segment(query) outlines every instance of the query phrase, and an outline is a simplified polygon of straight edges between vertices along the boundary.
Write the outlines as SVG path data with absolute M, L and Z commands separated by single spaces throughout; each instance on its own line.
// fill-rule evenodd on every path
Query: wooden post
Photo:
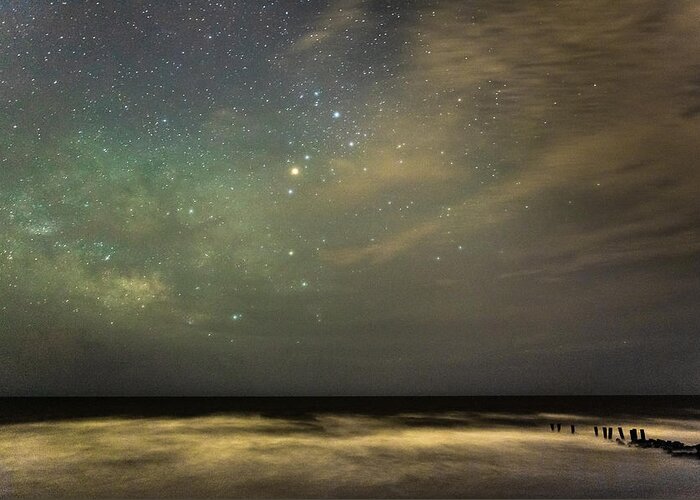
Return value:
M 557 423 L 557 432 L 560 432 L 561 430 L 561 423 Z
M 550 423 L 550 427 L 552 432 L 554 431 L 555 424 L 554 423 Z
M 574 434 L 575 432 L 575 425 L 572 424 L 571 427 L 571 434 Z
M 640 434 L 640 439 L 644 441 L 646 440 L 644 428 L 639 430 Z
M 623 428 L 622 427 L 618 427 L 618 432 L 620 436 L 620 439 L 624 440 L 625 439 L 624 436 Z
M 630 438 L 632 442 L 636 442 L 637 440 L 637 429 L 631 429 L 630 432 Z
M 602 429 L 603 431 L 603 435 L 604 439 L 607 439 L 607 427 L 604 426 Z
M 611 440 L 612 438 L 613 432 L 612 434 L 613 429 L 612 427 L 608 427 L 608 439 Z
M 594 433 L 597 438 L 599 435 L 599 431 L 598 426 L 594 426 Z

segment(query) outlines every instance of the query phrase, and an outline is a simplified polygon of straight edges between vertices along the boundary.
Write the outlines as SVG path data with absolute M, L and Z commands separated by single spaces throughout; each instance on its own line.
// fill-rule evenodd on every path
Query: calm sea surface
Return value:
M 679 440 L 689 444 L 700 443 L 700 423 L 691 410 L 685 417 L 631 417 L 625 414 L 600 416 L 546 412 L 519 413 L 479 411 L 399 412 L 386 415 L 366 415 L 349 412 L 307 413 L 297 417 L 232 412 L 188 417 L 98 417 L 8 423 L 0 427 L 0 493 L 6 496 L 103 496 L 303 497 L 659 497 L 700 498 L 700 460 L 673 457 L 660 450 L 632 448 L 594 437 L 592 426 L 606 424 L 617 428 L 644 427 L 648 437 Z M 548 422 L 563 422 L 562 433 L 550 432 Z M 578 430 L 573 436 L 568 427 L 573 422 Z

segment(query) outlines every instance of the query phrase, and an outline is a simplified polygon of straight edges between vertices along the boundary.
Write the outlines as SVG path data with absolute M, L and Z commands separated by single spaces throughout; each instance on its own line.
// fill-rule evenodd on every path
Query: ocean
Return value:
M 700 460 L 696 457 L 675 457 L 659 449 L 643 449 L 627 445 L 630 428 L 644 429 L 647 437 L 678 440 L 690 445 L 700 443 L 699 399 L 695 398 L 620 398 L 610 397 L 554 398 L 317 398 L 205 399 L 201 398 L 95 399 L 2 399 L 0 435 L 0 493 L 4 496 L 174 497 L 403 498 L 700 498 Z M 623 428 L 625 445 L 593 434 L 594 425 Z M 561 432 L 551 431 L 550 423 L 562 423 Z

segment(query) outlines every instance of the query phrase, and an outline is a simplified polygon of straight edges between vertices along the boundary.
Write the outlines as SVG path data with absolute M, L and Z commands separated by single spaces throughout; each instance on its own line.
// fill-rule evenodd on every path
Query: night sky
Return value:
M 1 1 L 0 6 L 0 392 L 4 395 L 240 395 L 697 393 L 700 389 L 700 28 L 700 6 L 693 0 L 515 2 L 477 1 Z

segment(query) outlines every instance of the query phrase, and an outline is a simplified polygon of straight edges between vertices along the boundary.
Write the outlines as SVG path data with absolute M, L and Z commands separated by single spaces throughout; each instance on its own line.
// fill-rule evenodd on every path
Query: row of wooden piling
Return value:
M 634 428 L 629 430 L 630 441 L 635 442 L 639 440 L 644 441 L 646 440 L 645 432 L 644 429 L 638 429 Z M 602 426 L 603 439 L 613 440 L 613 427 Z M 560 423 L 550 423 L 550 428 L 553 433 L 556 427 L 556 432 L 561 432 L 562 424 Z M 617 430 L 621 440 L 625 439 L 624 431 L 622 427 L 618 427 Z M 593 426 L 594 434 L 597 438 L 599 435 L 599 426 Z M 571 423 L 570 428 L 571 434 L 575 434 L 576 430 L 575 425 Z
M 687 445 L 678 441 L 671 441 L 659 439 L 647 439 L 644 429 L 639 429 L 633 428 L 629 430 L 630 441 L 626 443 L 624 431 L 622 427 L 616 427 L 620 438 L 616 438 L 616 442 L 620 445 L 634 446 L 641 448 L 660 448 L 672 455 L 678 457 L 688 457 L 700 459 L 700 443 L 693 445 Z M 609 440 L 613 440 L 613 427 L 601 426 L 603 438 Z M 562 423 L 549 423 L 551 431 L 561 432 Z M 598 426 L 594 426 L 593 430 L 596 437 L 600 436 L 600 430 Z M 576 430 L 575 425 L 570 425 L 572 435 Z

